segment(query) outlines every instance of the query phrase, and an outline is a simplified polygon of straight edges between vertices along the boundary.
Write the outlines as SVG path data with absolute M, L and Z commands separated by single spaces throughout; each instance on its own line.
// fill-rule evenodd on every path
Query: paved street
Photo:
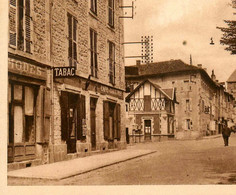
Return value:
M 140 149 L 145 150 L 157 150 L 157 152 L 138 158 L 99 169 L 80 175 L 58 181 L 51 181 L 23 179 L 8 179 L 8 185 L 117 185 L 146 185 L 151 184 L 155 185 L 160 184 L 236 184 L 236 136 L 234 133 L 230 138 L 229 143 L 230 147 L 224 147 L 222 137 L 199 140 L 177 141 L 172 141 L 152 143 L 147 143 L 137 144 L 129 147 L 134 150 Z

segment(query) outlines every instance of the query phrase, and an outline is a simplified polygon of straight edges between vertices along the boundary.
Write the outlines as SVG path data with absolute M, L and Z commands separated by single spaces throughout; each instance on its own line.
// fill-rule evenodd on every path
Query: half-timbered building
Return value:
M 127 105 L 126 109 L 127 113 L 127 118 L 126 127 L 129 134 L 130 142 L 156 141 L 158 141 L 174 137 L 175 131 L 175 105 L 176 101 L 174 88 L 167 89 L 163 89 L 158 85 L 148 80 L 145 80 L 138 85 L 126 98 Z

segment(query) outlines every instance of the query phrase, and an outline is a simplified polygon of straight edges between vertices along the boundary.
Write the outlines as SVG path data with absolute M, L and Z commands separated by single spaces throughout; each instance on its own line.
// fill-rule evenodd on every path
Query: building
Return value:
M 175 129 L 175 93 L 174 88 L 167 89 L 163 89 L 159 86 L 153 83 L 148 80 L 144 80 L 126 97 L 127 107 L 127 115 L 126 129 L 128 130 L 129 138 L 129 143 L 136 142 L 151 141 L 155 141 L 166 140 L 174 137 Z
M 121 5 L 124 1 L 112 0 L 98 0 L 86 1 L 70 0 L 66 1 L 60 0 L 41 0 L 37 1 L 29 0 L 10 0 L 9 5 L 9 63 L 8 67 L 9 77 L 9 86 L 8 95 L 9 99 L 8 168 L 12 169 L 69 159 L 85 155 L 94 151 L 104 151 L 115 148 L 121 149 L 126 147 L 125 134 L 125 114 L 124 91 L 125 87 L 124 74 L 124 65 L 123 32 L 124 28 L 123 21 L 120 17 L 122 13 Z
M 162 88 L 175 88 L 176 99 L 179 104 L 176 104 L 175 116 L 176 122 L 176 130 L 175 135 L 176 139 L 195 139 L 204 136 L 220 133 L 219 124 L 223 117 L 226 118 L 230 118 L 232 103 L 232 96 L 226 92 L 224 86 L 216 81 L 213 70 L 211 78 L 207 73 L 206 70 L 202 68 L 202 65 L 195 66 L 189 65 L 179 60 L 171 60 L 162 62 L 146 64 L 140 64 L 139 60 L 135 66 L 127 66 L 125 70 L 126 78 L 126 91 L 131 91 L 143 81 L 147 79 L 151 82 L 158 85 Z M 229 96 L 229 99 L 225 98 Z
M 227 91 L 232 94 L 235 100 L 236 100 L 236 68 L 234 71 L 230 76 L 227 81 Z M 236 121 L 236 101 L 234 101 L 234 111 L 233 115 L 234 115 L 233 117 L 235 123 Z

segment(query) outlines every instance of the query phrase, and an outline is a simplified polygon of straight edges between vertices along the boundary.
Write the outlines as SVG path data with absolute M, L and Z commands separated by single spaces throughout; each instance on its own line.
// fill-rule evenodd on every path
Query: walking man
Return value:
M 225 120 L 223 121 L 222 130 L 222 134 L 224 141 L 224 145 L 227 146 L 228 146 L 228 141 L 231 133 L 231 129 L 228 127 L 227 120 Z

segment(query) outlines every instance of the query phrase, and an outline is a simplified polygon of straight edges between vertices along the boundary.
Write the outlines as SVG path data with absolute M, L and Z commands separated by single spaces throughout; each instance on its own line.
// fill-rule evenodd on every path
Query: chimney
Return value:
M 211 79 L 215 82 L 216 81 L 216 77 L 214 73 L 214 69 L 212 70 Z
M 139 66 L 141 65 L 141 60 L 136 60 L 136 65 Z
M 202 68 L 202 64 L 197 64 L 198 69 L 199 68 Z

